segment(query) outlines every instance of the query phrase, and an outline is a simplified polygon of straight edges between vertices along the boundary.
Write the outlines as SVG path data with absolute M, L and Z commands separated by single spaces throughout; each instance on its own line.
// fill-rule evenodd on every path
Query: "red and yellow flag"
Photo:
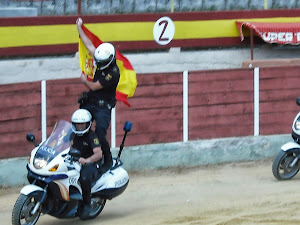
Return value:
M 130 105 L 126 98 L 133 97 L 137 84 L 136 74 L 131 64 L 128 59 L 124 56 L 116 49 L 116 61 L 120 71 L 120 79 L 116 91 L 116 99 L 123 102 L 130 107 Z M 89 80 L 93 80 L 94 73 L 95 67 L 93 56 L 86 48 L 81 39 L 79 37 L 79 57 L 80 67 L 83 73 L 86 74 Z M 83 25 L 82 24 L 82 29 L 91 41 L 96 48 L 103 42 Z

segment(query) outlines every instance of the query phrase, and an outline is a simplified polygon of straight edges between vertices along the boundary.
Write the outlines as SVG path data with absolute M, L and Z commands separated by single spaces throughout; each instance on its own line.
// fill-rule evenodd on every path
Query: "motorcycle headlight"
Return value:
M 45 167 L 45 165 L 46 167 L 48 163 L 47 160 L 39 158 L 35 158 L 33 163 L 35 168 L 37 169 L 41 169 Z
M 300 118 L 298 118 L 295 123 L 294 126 L 296 130 L 300 130 Z

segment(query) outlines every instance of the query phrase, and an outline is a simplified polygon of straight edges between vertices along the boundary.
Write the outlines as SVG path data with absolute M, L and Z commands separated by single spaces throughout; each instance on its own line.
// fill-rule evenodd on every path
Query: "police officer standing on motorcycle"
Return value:
M 79 100 L 80 108 L 87 109 L 92 115 L 96 122 L 96 129 L 95 131 L 99 139 L 104 158 L 104 163 L 101 167 L 101 172 L 102 174 L 112 167 L 112 157 L 109 144 L 106 138 L 107 130 L 109 126 L 111 118 L 111 109 L 116 105 L 116 89 L 119 81 L 120 75 L 119 69 L 116 63 L 116 52 L 114 46 L 109 43 L 102 43 L 96 49 L 92 42 L 83 31 L 82 26 L 83 22 L 81 18 L 78 18 L 76 22 L 79 35 L 84 44 L 90 53 L 92 53 L 97 66 L 92 82 L 87 80 L 87 76 L 85 74 L 81 74 L 81 80 L 89 90 L 88 93 L 84 92 Z
M 90 129 L 92 124 L 92 117 L 89 111 L 82 109 L 77 109 L 73 114 L 71 118 L 72 124 L 72 129 L 73 133 L 71 136 L 71 148 L 74 148 L 80 151 L 81 155 L 79 162 L 82 166 L 79 180 L 81 184 L 83 200 L 83 207 L 79 215 L 81 219 L 88 219 L 90 209 L 91 201 L 91 184 L 99 178 L 99 170 L 102 156 L 102 152 L 100 147 L 99 140 L 95 132 Z

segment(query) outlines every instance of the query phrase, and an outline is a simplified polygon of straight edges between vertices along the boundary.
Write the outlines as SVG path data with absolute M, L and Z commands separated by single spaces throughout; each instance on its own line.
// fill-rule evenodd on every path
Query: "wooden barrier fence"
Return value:
M 254 103 L 254 69 L 244 68 L 240 69 L 200 71 L 188 72 L 188 108 L 184 109 L 183 98 L 183 73 L 137 74 L 138 84 L 134 97 L 129 99 L 132 106 L 128 107 L 118 102 L 116 108 L 116 145 L 120 145 L 123 132 L 122 128 L 125 121 L 129 120 L 133 122 L 133 128 L 126 142 L 126 146 L 183 141 L 183 133 L 187 132 L 189 140 L 205 139 L 225 137 L 254 135 L 255 120 L 254 115 L 255 110 Z M 0 124 L 0 158 L 27 156 L 34 146 L 25 140 L 26 133 L 36 133 L 37 141 L 41 141 L 41 82 L 1 85 L 0 92 L 1 111 Z M 300 95 L 300 91 L 298 87 L 300 66 L 288 66 L 286 67 L 271 67 L 259 68 L 259 119 L 259 135 L 265 135 L 290 133 L 293 119 L 299 109 L 294 100 Z M 51 132 L 54 125 L 60 118 L 69 121 L 72 114 L 78 107 L 77 100 L 80 94 L 85 88 L 78 79 L 65 79 L 61 80 L 46 80 L 47 128 L 47 136 Z M 188 130 L 184 130 L 183 118 L 185 109 L 188 113 Z M 109 133 L 108 138 L 112 138 Z

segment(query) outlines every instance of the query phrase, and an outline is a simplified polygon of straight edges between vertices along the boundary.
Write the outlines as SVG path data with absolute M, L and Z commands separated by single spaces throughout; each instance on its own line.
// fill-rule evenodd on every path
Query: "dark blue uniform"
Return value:
M 90 204 L 91 200 L 91 184 L 99 178 L 100 172 L 100 159 L 99 162 L 91 163 L 86 164 L 82 166 L 80 173 L 80 177 L 79 180 L 81 184 L 82 190 L 83 202 L 86 204 Z M 71 136 L 71 148 L 73 148 L 78 149 L 81 153 L 81 157 L 86 158 L 90 157 L 94 154 L 93 149 L 100 146 L 99 140 L 95 132 L 91 130 L 88 131 L 88 132 L 81 136 L 75 135 L 74 132 Z
M 112 167 L 112 157 L 109 144 L 106 138 L 108 128 L 110 124 L 111 118 L 111 108 L 115 107 L 116 101 L 116 90 L 120 77 L 120 72 L 115 60 L 111 65 L 103 70 L 97 68 L 94 75 L 93 82 L 99 82 L 103 88 L 99 90 L 94 91 L 90 90 L 88 93 L 88 101 L 80 105 L 80 107 L 89 111 L 92 115 L 96 122 L 96 129 L 95 131 L 99 139 L 104 158 L 104 163 L 101 168 L 101 172 L 102 174 Z

